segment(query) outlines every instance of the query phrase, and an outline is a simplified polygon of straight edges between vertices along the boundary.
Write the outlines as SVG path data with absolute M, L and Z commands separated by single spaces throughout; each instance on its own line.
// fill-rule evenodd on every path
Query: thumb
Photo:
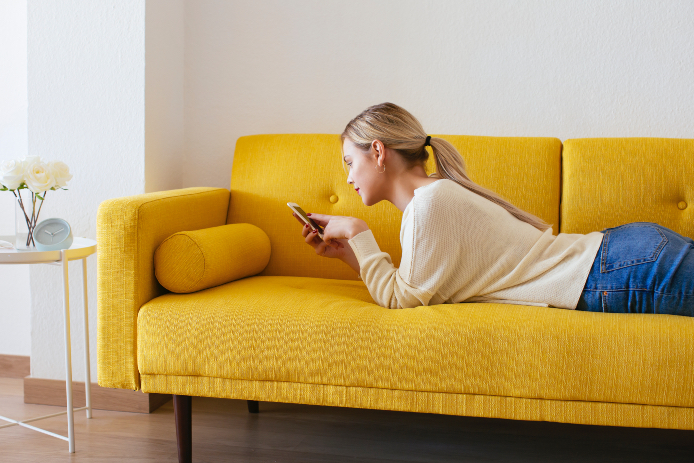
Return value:
M 339 248 L 339 243 L 337 240 L 333 239 L 332 235 L 328 232 L 324 231 L 323 236 L 323 240 L 326 244 L 327 245 L 337 249 Z

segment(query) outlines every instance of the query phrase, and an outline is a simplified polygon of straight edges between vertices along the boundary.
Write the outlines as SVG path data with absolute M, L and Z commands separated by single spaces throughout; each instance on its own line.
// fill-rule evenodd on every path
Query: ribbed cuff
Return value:
M 368 229 L 355 235 L 352 239 L 348 240 L 348 244 L 351 246 L 360 265 L 360 269 L 362 267 L 362 263 L 368 256 L 382 252 L 379 247 L 371 230 Z

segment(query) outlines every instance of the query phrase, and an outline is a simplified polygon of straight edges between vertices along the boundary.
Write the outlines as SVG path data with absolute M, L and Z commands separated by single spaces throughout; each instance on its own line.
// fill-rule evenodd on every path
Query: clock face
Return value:
M 66 221 L 58 220 L 49 220 L 39 225 L 35 231 L 35 237 L 41 244 L 48 245 L 60 243 L 66 239 L 70 232 L 70 228 Z

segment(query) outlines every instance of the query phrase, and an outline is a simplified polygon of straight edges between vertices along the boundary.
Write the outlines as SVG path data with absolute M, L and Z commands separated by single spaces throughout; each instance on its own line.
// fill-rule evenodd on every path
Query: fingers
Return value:
M 311 230 L 310 227 L 305 227 L 304 233 L 305 241 L 316 249 L 317 254 L 323 255 L 326 246 L 337 247 L 333 244 L 329 244 L 322 240 L 316 231 Z
M 316 232 L 312 233 L 313 229 L 294 213 L 293 212 L 293 216 L 297 218 L 297 219 L 302 225 L 303 226 L 302 231 L 302 235 L 305 239 L 307 243 L 311 244 L 312 241 L 315 236 L 318 236 Z M 312 236 L 307 236 L 309 235 L 314 235 Z
M 297 218 L 301 223 L 303 227 L 302 228 L 302 236 L 307 239 L 307 235 L 309 235 L 312 230 L 311 227 L 310 227 L 299 218 L 297 216 Z M 312 241 L 312 237 L 308 237 L 310 238 L 305 240 L 307 241 L 305 242 L 310 243 Z
M 312 243 L 314 239 L 314 238 L 318 237 L 320 239 L 317 234 L 317 233 L 313 231 L 310 227 L 307 226 L 306 225 L 302 231 L 302 235 L 304 236 L 306 243 L 313 245 Z
M 329 215 L 321 214 L 307 213 L 307 215 L 317 223 L 322 226 L 325 227 L 333 216 Z
M 326 242 L 321 240 L 320 243 L 315 246 L 315 250 L 318 255 L 322 256 L 325 254 L 326 246 L 327 246 Z
M 324 238 L 323 240 L 326 244 L 327 245 L 336 249 L 343 247 L 343 244 L 341 243 L 337 240 L 328 238 L 327 242 L 325 239 L 325 235 L 324 233 Z
M 314 247 L 318 255 L 324 255 L 326 246 L 329 246 L 338 249 L 343 248 L 345 245 L 338 240 L 330 240 L 330 242 L 327 242 L 321 239 L 320 238 L 316 231 L 312 230 L 308 225 L 304 224 L 302 231 L 302 235 L 304 238 L 306 243 Z M 318 237 L 318 242 L 316 243 L 313 241 Z

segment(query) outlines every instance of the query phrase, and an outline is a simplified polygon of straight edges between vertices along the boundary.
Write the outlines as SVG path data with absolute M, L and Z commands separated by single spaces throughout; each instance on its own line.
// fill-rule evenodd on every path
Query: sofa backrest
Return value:
M 694 139 L 656 138 L 587 138 L 565 140 L 563 148 L 563 161 L 561 215 L 560 232 L 584 234 L 633 222 L 653 222 L 671 229 L 685 236 L 694 237 Z
M 339 134 L 271 134 L 239 137 L 233 159 L 231 183 L 231 196 L 227 223 L 252 223 L 268 233 L 272 249 L 269 264 L 259 275 L 287 275 L 339 279 L 358 279 L 356 273 L 341 261 L 317 256 L 311 247 L 305 243 L 301 235 L 301 227 L 285 203 L 296 202 L 307 212 L 358 217 L 366 221 L 373 232 L 381 250 L 389 253 L 395 266 L 399 267 L 401 256 L 399 237 L 402 212 L 386 200 L 369 207 L 364 205 L 361 198 L 347 182 L 347 173 L 343 168 Z M 496 192 L 518 207 L 534 214 L 553 225 L 554 235 L 558 233 L 561 161 L 561 142 L 558 138 L 540 137 L 500 137 L 433 135 L 450 141 L 462 155 L 471 180 Z M 427 165 L 427 174 L 435 171 L 433 155 Z

